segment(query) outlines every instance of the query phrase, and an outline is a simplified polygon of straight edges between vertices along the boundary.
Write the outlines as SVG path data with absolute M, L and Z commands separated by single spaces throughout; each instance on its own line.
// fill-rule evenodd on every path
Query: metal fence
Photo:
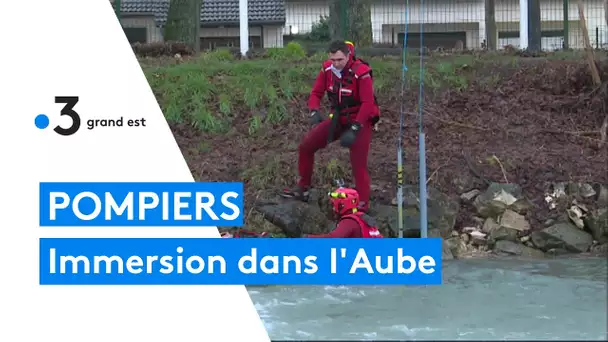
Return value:
M 408 38 L 408 46 L 420 46 L 420 32 L 422 23 L 424 45 L 431 50 L 441 48 L 448 49 L 458 48 L 473 49 L 502 49 L 509 45 L 518 48 L 520 44 L 519 34 L 521 13 L 519 0 L 426 0 L 421 4 L 420 0 L 409 0 Z M 560 0 L 529 0 L 540 5 L 540 41 L 542 50 L 557 50 L 565 48 L 584 48 L 581 20 L 579 20 L 578 1 Z M 348 0 L 296 0 L 286 0 L 286 22 L 283 35 L 283 41 L 301 40 L 312 42 L 316 40 L 309 35 L 319 36 L 318 32 L 323 26 L 323 19 L 329 15 L 330 1 L 342 1 L 348 4 Z M 402 45 L 405 32 L 405 20 L 406 0 L 371 0 L 371 21 L 373 41 L 375 46 L 396 47 Z M 604 48 L 608 41 L 608 35 L 604 11 L 604 0 L 585 0 L 584 5 L 584 13 L 591 45 L 595 48 Z M 529 30 L 538 29 L 531 20 Z M 534 15 L 534 7 L 527 12 Z
M 371 4 L 370 16 L 373 46 L 395 48 L 402 46 L 405 34 L 406 23 L 405 11 L 409 8 L 407 45 L 414 48 L 420 47 L 420 31 L 422 27 L 425 47 L 429 49 L 502 49 L 507 46 L 520 47 L 520 0 L 426 0 L 421 4 L 420 0 L 365 0 Z M 529 29 L 536 32 L 543 50 L 557 50 L 565 48 L 579 49 L 584 47 L 583 31 L 578 8 L 579 1 L 583 3 L 587 29 L 591 46 L 600 49 L 608 46 L 608 33 L 605 16 L 605 7 L 608 0 L 526 0 L 533 6 L 527 6 L 528 13 L 540 21 L 529 19 Z M 327 19 L 333 4 L 341 26 L 349 25 L 349 6 L 353 6 L 354 0 L 268 0 L 263 3 L 278 1 L 278 8 L 285 9 L 285 25 L 251 24 L 249 30 L 251 48 L 283 47 L 290 41 L 298 41 L 309 46 L 325 49 L 329 36 Z M 143 13 L 133 12 L 142 5 L 131 5 L 133 0 L 112 1 L 114 6 L 121 3 L 122 11 L 117 11 L 126 34 L 131 42 L 150 42 L 163 40 L 163 28 L 158 23 L 159 13 Z M 201 29 L 201 48 L 206 50 L 221 47 L 239 47 L 238 21 L 235 26 L 214 26 L 210 24 Z M 168 4 L 163 7 L 157 4 L 166 0 L 148 0 L 155 3 L 154 11 L 168 8 Z

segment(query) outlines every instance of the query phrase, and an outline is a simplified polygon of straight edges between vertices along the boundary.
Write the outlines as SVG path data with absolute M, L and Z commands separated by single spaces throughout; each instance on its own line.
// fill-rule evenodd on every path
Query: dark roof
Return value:
M 201 26 L 239 24 L 239 0 L 203 0 L 201 10 Z M 249 22 L 257 24 L 284 24 L 286 16 L 285 11 L 285 0 L 248 0 L 248 8 Z M 169 6 L 170 0 L 122 0 L 120 8 L 121 14 L 126 15 L 154 15 L 157 25 L 161 27 L 165 25 Z

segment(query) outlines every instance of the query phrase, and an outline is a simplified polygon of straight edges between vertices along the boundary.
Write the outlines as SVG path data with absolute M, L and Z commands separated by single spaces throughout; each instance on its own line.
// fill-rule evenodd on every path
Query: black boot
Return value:
M 308 202 L 309 198 L 309 188 L 307 187 L 303 187 L 298 185 L 291 189 L 284 189 L 280 194 L 282 197 L 287 198 L 291 198 L 299 200 L 304 202 Z

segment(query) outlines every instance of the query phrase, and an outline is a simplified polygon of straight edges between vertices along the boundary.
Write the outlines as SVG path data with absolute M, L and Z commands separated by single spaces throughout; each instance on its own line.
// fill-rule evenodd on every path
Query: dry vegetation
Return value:
M 537 58 L 522 57 L 515 53 L 436 55 L 426 56 L 424 73 L 426 122 L 429 184 L 445 193 L 456 195 L 491 181 L 518 183 L 533 202 L 539 204 L 548 185 L 560 181 L 578 181 L 608 183 L 606 147 L 598 148 L 599 128 L 604 117 L 604 107 L 607 96 L 594 85 L 583 55 L 572 52 L 561 52 Z M 246 204 L 248 208 L 266 192 L 290 185 L 296 180 L 297 144 L 307 129 L 305 102 L 324 55 L 309 56 L 298 46 L 293 44 L 284 49 L 270 49 L 250 60 L 239 60 L 229 51 L 218 51 L 194 57 L 175 53 L 174 49 L 168 48 L 156 57 L 141 57 L 141 64 L 145 72 L 195 178 L 202 181 L 244 181 L 246 185 Z M 375 87 L 382 110 L 382 120 L 373 140 L 369 163 L 375 200 L 390 202 L 395 193 L 396 148 L 400 105 L 401 59 L 397 57 L 369 57 L 369 61 L 374 69 Z M 405 178 L 407 183 L 417 183 L 417 113 L 419 75 L 417 55 L 408 59 L 408 82 L 410 89 L 406 96 Z M 350 180 L 347 152 L 337 145 L 320 152 L 317 159 L 315 181 L 317 185 L 328 186 L 335 176 Z M 248 212 L 246 223 L 250 229 L 271 229 L 253 212 Z M 532 224 L 544 221 L 543 211 L 536 211 Z M 600 62 L 602 78 L 607 79 L 608 67 Z

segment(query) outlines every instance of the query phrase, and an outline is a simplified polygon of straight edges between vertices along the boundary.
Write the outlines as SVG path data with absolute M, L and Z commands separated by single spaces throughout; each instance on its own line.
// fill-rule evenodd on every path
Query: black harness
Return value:
M 350 116 L 354 111 L 352 109 L 360 106 L 361 102 L 355 99 L 352 87 L 356 75 L 356 71 L 362 64 L 369 66 L 368 63 L 358 58 L 355 58 L 354 62 L 346 73 L 342 72 L 342 78 L 337 77 L 332 71 L 332 82 L 333 84 L 332 91 L 327 92 L 327 96 L 333 110 L 333 114 L 331 118 L 332 122 L 330 128 L 328 138 L 328 143 L 332 143 L 335 130 L 339 122 L 340 117 L 345 116 L 347 117 L 347 126 L 352 123 Z M 344 96 L 342 90 L 346 85 L 346 88 L 351 90 L 351 94 L 347 96 Z M 378 104 L 376 95 L 374 93 L 374 101 L 377 106 Z M 373 125 L 377 122 L 379 118 L 374 118 Z M 370 70 L 369 74 L 373 81 L 372 71 Z

